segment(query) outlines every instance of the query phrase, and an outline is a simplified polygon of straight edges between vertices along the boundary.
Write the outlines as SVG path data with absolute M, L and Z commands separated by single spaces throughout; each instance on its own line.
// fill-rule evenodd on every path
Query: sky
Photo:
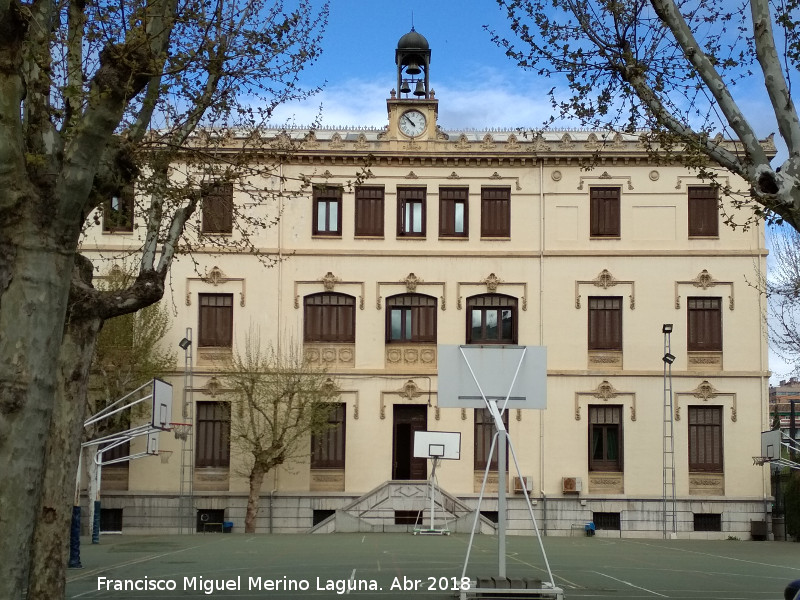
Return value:
M 300 127 L 310 125 L 320 113 L 322 127 L 384 127 L 387 123 L 386 99 L 396 84 L 395 50 L 399 39 L 413 28 L 428 40 L 431 50 L 430 83 L 439 101 L 439 123 L 445 130 L 537 128 L 551 115 L 547 91 L 559 82 L 519 69 L 492 40 L 487 28 L 506 36 L 510 35 L 508 19 L 494 0 L 407 0 L 402 2 L 383 0 L 331 0 L 331 10 L 321 58 L 303 74 L 301 82 L 308 86 L 323 86 L 323 91 L 307 101 L 279 107 L 273 115 L 273 125 L 293 124 Z M 737 86 L 738 101 L 759 136 L 766 137 L 777 129 L 760 80 L 755 76 L 752 82 Z M 770 361 L 774 383 L 790 375 L 791 368 L 771 352 Z M 578 126 L 563 121 L 562 127 Z M 781 161 L 780 140 L 776 137 Z

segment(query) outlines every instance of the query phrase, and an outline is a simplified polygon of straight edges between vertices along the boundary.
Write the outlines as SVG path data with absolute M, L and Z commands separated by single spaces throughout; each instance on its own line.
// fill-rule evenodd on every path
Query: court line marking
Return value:
M 592 572 L 629 586 L 652 594 L 660 597 L 669 598 L 669 596 L 656 592 L 640 586 L 635 585 L 631 583 L 597 571 L 592 571 Z
M 659 546 L 642 542 L 632 542 L 630 543 L 661 549 L 665 549 L 693 554 L 707 556 L 752 564 L 760 566 L 764 566 L 795 571 L 800 571 L 800 568 L 783 565 L 777 565 L 768 563 L 764 563 L 750 560 L 703 552 L 688 550 L 680 548 L 675 548 L 667 546 Z
M 354 568 L 351 574 L 349 582 L 354 582 L 355 580 L 355 578 L 356 568 Z M 345 594 L 349 595 L 351 587 L 355 587 L 353 586 L 348 586 L 348 588 Z

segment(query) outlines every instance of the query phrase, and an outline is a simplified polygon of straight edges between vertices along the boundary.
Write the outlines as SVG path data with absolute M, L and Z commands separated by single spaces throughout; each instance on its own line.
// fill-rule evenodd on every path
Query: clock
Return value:
M 425 131 L 427 124 L 426 116 L 418 110 L 408 110 L 401 115 L 399 121 L 399 128 L 402 133 L 411 138 L 418 136 Z

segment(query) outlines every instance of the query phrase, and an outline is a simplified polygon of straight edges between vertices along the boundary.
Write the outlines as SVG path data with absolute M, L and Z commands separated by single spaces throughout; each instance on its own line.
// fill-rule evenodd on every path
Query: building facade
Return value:
M 531 530 L 521 489 L 529 488 L 539 525 L 548 535 L 565 535 L 593 520 L 602 536 L 661 537 L 674 512 L 679 537 L 749 537 L 752 521 L 769 521 L 769 469 L 753 466 L 752 457 L 760 454 L 760 431 L 768 429 L 768 371 L 762 298 L 745 280 L 766 269 L 763 229 L 731 230 L 721 220 L 718 191 L 681 165 L 654 163 L 636 136 L 585 131 L 443 131 L 437 124 L 439 101 L 430 85 L 431 52 L 426 39 L 413 31 L 399 39 L 395 60 L 397 83 L 387 102 L 387 126 L 378 128 L 267 131 L 274 148 L 289 147 L 277 178 L 249 182 L 253 187 L 281 192 L 273 203 L 247 205 L 246 210 L 277 222 L 251 239 L 262 253 L 280 260 L 271 269 L 249 254 L 218 251 L 213 241 L 237 238 L 235 207 L 250 200 L 233 185 L 210 186 L 204 193 L 203 232 L 191 260 L 178 260 L 171 273 L 176 311 L 170 344 L 191 333 L 186 372 L 175 373 L 175 404 L 188 406 L 182 418 L 193 425 L 186 443 L 162 434 L 161 449 L 170 461 L 149 458 L 104 471 L 103 504 L 123 531 L 178 531 L 185 516 L 193 530 L 202 523 L 232 522 L 234 533 L 242 528 L 248 486 L 229 443 L 230 410 L 221 391 L 221 365 L 255 323 L 263 339 L 300 344 L 308 360 L 325 368 L 343 389 L 330 428 L 305 457 L 270 474 L 264 484 L 258 530 L 264 532 L 405 529 L 409 514 L 422 508 L 430 463 L 411 454 L 416 430 L 461 432 L 461 460 L 444 463 L 437 472 L 454 521 L 476 505 L 494 427 L 484 410 L 438 407 L 437 344 L 521 345 L 547 347 L 547 409 L 510 411 L 504 416 L 522 472 L 509 471 L 509 528 L 522 534 Z M 84 251 L 108 254 L 136 244 L 141 229 L 111 225 L 90 231 Z M 497 508 L 496 462 L 482 510 L 490 522 Z M 746 193 L 747 185 L 732 174 L 720 173 L 719 182 Z M 675 359 L 666 378 L 664 324 L 672 324 L 668 351 Z

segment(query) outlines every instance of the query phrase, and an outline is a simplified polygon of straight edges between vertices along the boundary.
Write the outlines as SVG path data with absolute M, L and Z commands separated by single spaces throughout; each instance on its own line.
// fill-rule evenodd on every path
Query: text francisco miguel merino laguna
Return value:
M 307 579 L 294 579 L 287 577 L 272 579 L 251 576 L 244 578 L 240 576 L 228 579 L 212 579 L 201 576 L 183 577 L 182 580 L 150 578 L 146 576 L 136 579 L 115 579 L 102 576 L 97 577 L 97 591 L 189 591 L 199 591 L 209 595 L 219 591 L 293 591 L 302 592 L 311 590 L 334 592 L 339 595 L 360 591 L 383 591 L 375 579 L 355 579 L 355 570 L 349 579 L 329 579 L 316 577 L 313 582 Z M 446 577 L 414 579 L 403 576 L 393 578 L 389 591 L 413 591 L 422 589 L 439 591 L 469 589 L 469 578 Z

